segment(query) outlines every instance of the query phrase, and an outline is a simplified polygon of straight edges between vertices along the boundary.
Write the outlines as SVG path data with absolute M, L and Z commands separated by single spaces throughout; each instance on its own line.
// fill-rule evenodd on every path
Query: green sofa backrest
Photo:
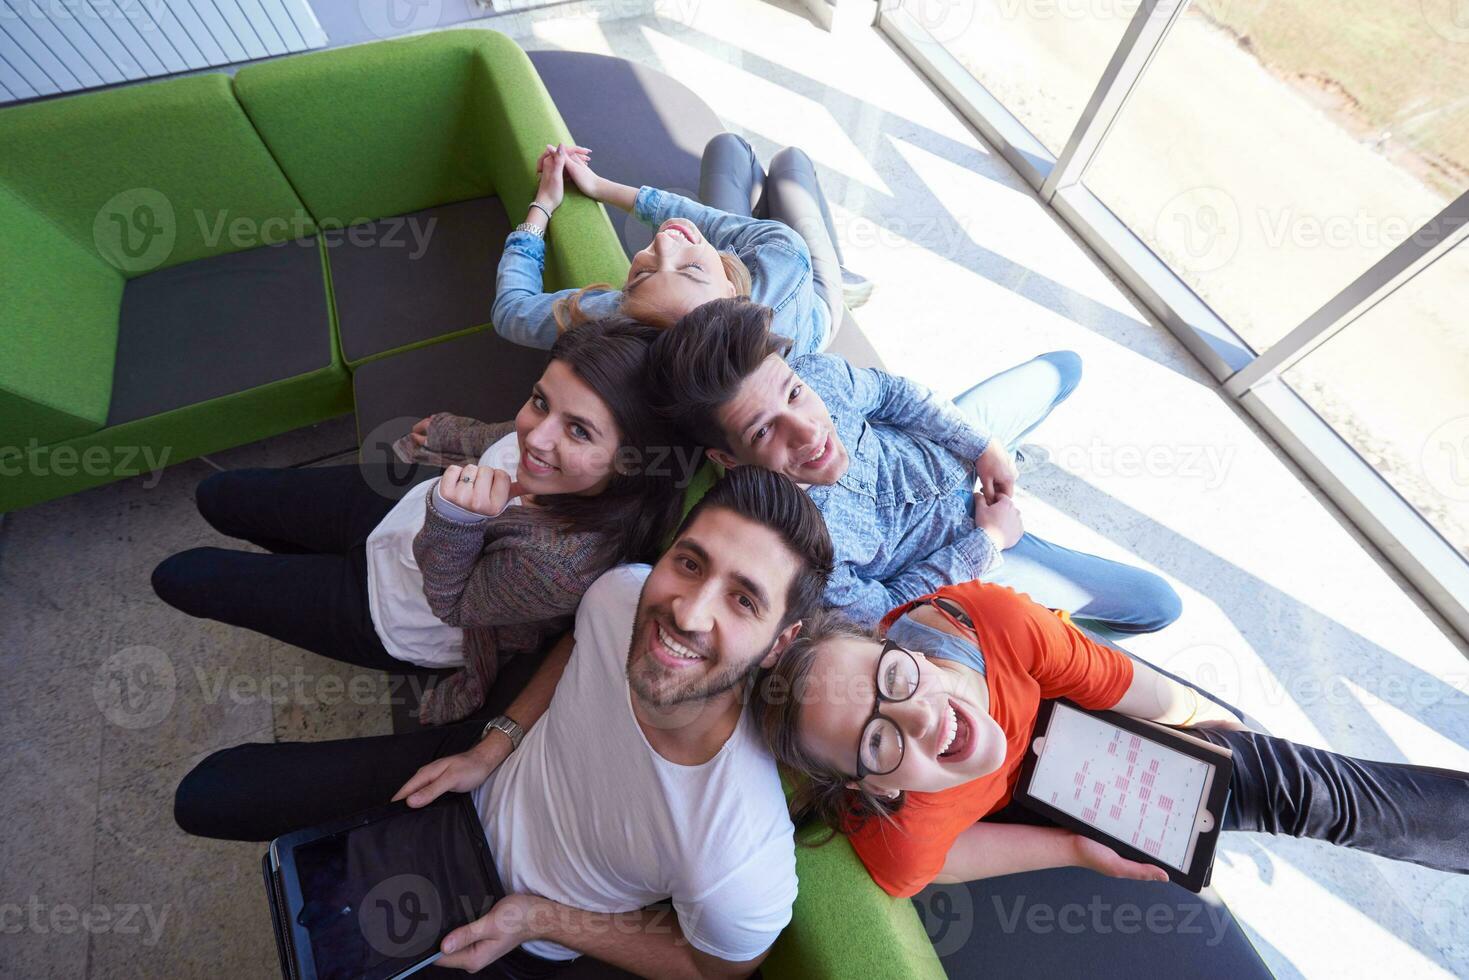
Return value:
M 233 81 L 239 101 L 307 206 L 323 226 L 347 225 L 483 196 L 499 196 L 513 221 L 520 221 L 536 190 L 535 161 L 546 144 L 571 140 L 566 127 L 524 51 L 507 36 L 470 28 L 291 57 L 241 69 Z M 604 229 L 600 234 L 577 234 L 570 242 L 549 236 L 548 289 L 622 278 L 628 265 L 616 236 L 600 205 L 569 192 L 557 223 Z
M 306 211 L 246 118 L 223 75 L 211 74 L 45 101 L 6 109 L 0 113 L 0 285 L 6 301 L 0 311 L 0 450 L 34 441 L 42 445 L 96 431 L 104 426 L 111 393 L 121 295 L 127 279 L 189 261 L 271 243 L 314 231 Z
M 306 211 L 233 96 L 227 75 L 208 74 L 51 100 L 0 111 L 0 183 L 72 240 L 130 278 L 186 262 L 277 242 L 315 232 Z

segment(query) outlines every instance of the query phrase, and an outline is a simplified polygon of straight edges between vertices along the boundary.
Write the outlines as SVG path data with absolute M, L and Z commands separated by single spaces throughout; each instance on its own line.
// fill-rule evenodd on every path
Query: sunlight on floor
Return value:
M 766 156 L 784 142 L 802 144 L 817 162 L 852 266 L 878 281 L 878 292 L 856 318 L 890 366 L 950 395 L 1017 361 L 1051 349 L 1076 349 L 1088 365 L 1082 388 L 1032 438 L 1052 452 L 1052 463 L 1028 478 L 1023 506 L 1028 527 L 1066 544 L 1150 565 L 1169 577 L 1185 597 L 1186 615 L 1164 633 L 1127 642 L 1137 654 L 1212 683 L 1279 734 L 1361 755 L 1445 765 L 1462 764 L 1469 738 L 1465 657 L 1268 444 L 1218 397 L 1213 383 L 1173 338 L 1147 316 L 1036 200 L 1029 189 L 953 115 L 874 31 L 850 31 L 830 37 L 773 4 L 747 2 L 683 7 L 684 19 L 646 17 L 601 24 L 543 22 L 533 44 L 617 53 L 677 75 Z M 1230 842 L 1214 880 L 1279 976 L 1469 973 L 1466 951 L 1426 924 L 1446 876 L 1307 843 L 1250 837 Z

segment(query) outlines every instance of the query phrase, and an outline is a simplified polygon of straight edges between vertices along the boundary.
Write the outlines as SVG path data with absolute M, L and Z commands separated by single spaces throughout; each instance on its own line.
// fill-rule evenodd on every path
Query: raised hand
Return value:
M 1076 835 L 1075 842 L 1079 865 L 1108 876 L 1135 880 L 1164 882 L 1168 880 L 1168 875 L 1162 868 L 1149 864 L 1128 860 L 1106 845 L 1086 837 Z
M 505 471 L 490 467 L 471 465 L 451 465 L 441 477 L 438 490 L 443 499 L 468 511 L 490 517 L 498 516 L 512 500 L 522 494 L 522 489 Z
M 973 497 L 975 509 L 975 525 L 985 531 L 998 548 L 1003 551 L 1014 546 L 1025 532 L 1020 512 L 1009 494 L 999 494 L 992 503 L 987 502 L 984 493 L 976 492 Z
M 470 792 L 480 787 L 508 755 L 512 748 L 508 739 L 491 737 L 486 739 L 467 751 L 435 760 L 421 767 L 393 796 L 392 801 L 405 800 L 412 809 L 425 806 L 446 792 Z
M 449 933 L 444 939 L 441 947 L 445 955 L 435 963 L 440 967 L 461 969 L 471 973 L 480 971 L 523 943 L 537 938 L 536 918 L 551 915 L 549 903 L 544 899 L 529 895 L 511 894 L 497 902 L 486 915 Z
M 1018 471 L 1011 457 L 996 440 L 991 439 L 983 453 L 977 459 L 975 465 L 976 476 L 986 502 L 993 504 L 1000 495 L 1013 495 L 1018 477 Z
M 603 200 L 603 181 L 589 166 L 589 150 L 584 154 L 574 152 L 582 148 L 561 148 L 566 176 L 581 193 L 594 200 Z
M 538 161 L 537 168 L 539 183 L 535 199 L 537 203 L 552 211 L 559 207 L 564 197 L 564 156 L 547 151 Z

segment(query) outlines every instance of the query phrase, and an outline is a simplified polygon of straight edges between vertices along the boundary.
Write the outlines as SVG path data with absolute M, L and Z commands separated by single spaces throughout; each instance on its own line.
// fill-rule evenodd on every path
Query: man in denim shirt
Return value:
M 834 542 L 837 565 L 824 599 L 860 624 L 872 626 L 890 609 L 942 586 L 980 578 L 1012 587 L 1042 604 L 1128 632 L 1151 632 L 1172 623 L 1182 609 L 1170 585 L 1150 572 L 1057 546 L 1025 533 L 1011 496 L 1016 479 L 1011 448 L 1071 392 L 1080 376 L 1080 359 L 1067 352 L 1044 355 L 989 380 L 950 403 L 917 384 L 876 370 L 854 368 L 836 355 L 816 354 L 781 360 L 779 339 L 769 334 L 769 312 L 750 302 L 731 300 L 704 305 L 658 339 L 650 356 L 650 390 L 660 410 L 679 420 L 721 466 L 759 465 L 785 474 L 804 486 L 823 513 Z

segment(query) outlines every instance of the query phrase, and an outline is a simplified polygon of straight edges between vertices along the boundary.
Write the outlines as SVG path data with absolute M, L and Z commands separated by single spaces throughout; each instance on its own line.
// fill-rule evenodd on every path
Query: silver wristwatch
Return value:
M 545 230 L 529 222 L 523 222 L 515 227 L 514 231 L 521 232 L 528 232 L 539 238 L 545 239 Z
M 489 721 L 485 726 L 481 735 L 481 741 L 488 736 L 492 730 L 498 730 L 509 738 L 512 744 L 512 751 L 518 748 L 525 734 L 524 729 L 516 722 L 507 716 L 501 715 Z

